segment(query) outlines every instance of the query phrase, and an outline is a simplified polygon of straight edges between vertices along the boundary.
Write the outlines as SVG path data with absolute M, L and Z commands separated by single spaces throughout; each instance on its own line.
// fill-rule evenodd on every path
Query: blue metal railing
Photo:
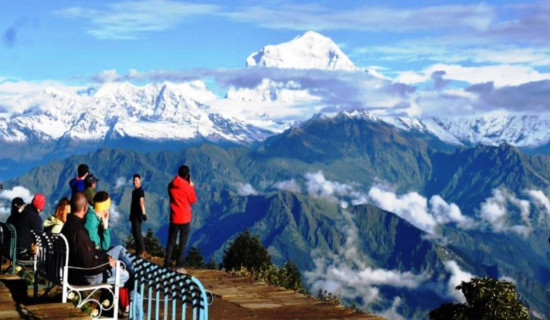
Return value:
M 147 260 L 132 256 L 135 271 L 134 288 L 134 292 L 138 291 L 142 299 L 139 302 L 135 295 L 131 300 L 130 309 L 130 319 L 134 319 L 138 308 L 137 304 L 140 303 L 144 311 L 148 320 L 158 320 L 162 315 L 164 320 L 168 320 L 170 314 L 170 319 L 175 320 L 179 317 L 180 319 L 185 320 L 188 315 L 194 320 L 208 320 L 208 296 L 203 286 L 200 281 L 191 275 L 178 273 L 153 263 Z

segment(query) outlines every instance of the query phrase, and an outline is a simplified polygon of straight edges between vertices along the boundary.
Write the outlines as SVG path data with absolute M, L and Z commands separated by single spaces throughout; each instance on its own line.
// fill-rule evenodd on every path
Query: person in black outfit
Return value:
M 44 208 L 45 204 L 45 196 L 39 193 L 36 193 L 31 203 L 31 204 L 25 206 L 21 213 L 14 212 L 8 219 L 6 223 L 10 223 L 15 227 L 17 234 L 17 255 L 18 259 L 25 260 L 32 258 L 31 247 L 34 241 L 31 230 L 40 235 L 43 231 L 43 224 L 39 214 Z
M 94 244 L 91 240 L 88 233 L 84 227 L 86 211 L 88 207 L 87 199 L 83 193 L 77 191 L 72 200 L 76 211 L 72 214 L 68 215 L 61 232 L 67 239 L 69 247 L 69 265 L 77 267 L 88 268 L 95 268 L 89 271 L 84 271 L 77 269 L 69 269 L 69 282 L 73 284 L 90 284 L 86 276 L 91 276 L 106 272 L 114 267 L 116 260 L 109 256 L 106 251 L 96 249 Z
M 141 178 L 139 174 L 134 174 L 133 179 L 133 183 L 135 188 L 132 193 L 132 198 L 131 202 L 130 215 L 129 219 L 131 223 L 132 230 L 132 234 L 134 239 L 136 252 L 135 250 L 136 256 L 140 256 L 143 258 L 147 258 L 147 254 L 145 248 L 142 231 L 142 222 L 147 220 L 145 208 L 144 196 L 144 192 L 141 186 Z

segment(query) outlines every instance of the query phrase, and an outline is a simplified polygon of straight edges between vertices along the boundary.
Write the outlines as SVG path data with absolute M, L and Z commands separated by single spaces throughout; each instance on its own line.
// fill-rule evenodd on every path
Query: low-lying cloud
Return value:
M 289 179 L 291 180 L 286 180 L 274 183 L 273 187 L 279 190 L 282 190 L 296 193 L 301 192 L 301 188 L 300 186 L 295 179 Z
M 465 229 L 471 229 L 477 225 L 472 218 L 463 215 L 459 207 L 453 203 L 448 203 L 438 195 L 432 196 L 429 200 L 425 197 L 416 192 L 410 192 L 405 194 L 397 195 L 394 190 L 387 186 L 382 184 L 378 184 L 371 187 L 368 193 L 368 200 L 379 208 L 394 213 L 407 221 L 416 227 L 432 235 L 437 233 L 437 226 L 450 223 L 454 223 L 459 227 Z
M 430 277 L 425 274 L 416 274 L 407 271 L 403 272 L 396 270 L 388 270 L 371 266 L 367 262 L 368 260 L 357 246 L 359 242 L 359 232 L 352 215 L 345 209 L 341 209 L 341 220 L 335 225 L 338 230 L 347 235 L 345 243 L 335 248 L 333 252 L 317 251 L 311 253 L 315 268 L 304 273 L 307 282 L 311 287 L 312 292 L 325 291 L 340 295 L 348 299 L 361 299 L 366 306 L 378 301 L 380 297 L 380 286 L 387 286 L 412 290 L 419 287 Z
M 468 282 L 475 276 L 470 273 L 462 270 L 458 264 L 455 260 L 450 260 L 443 263 L 446 269 L 451 275 L 448 281 L 448 286 L 446 294 L 453 299 L 461 302 L 465 302 L 465 298 L 461 291 L 456 290 L 456 287 L 463 282 Z
M 115 190 L 120 188 L 123 187 L 128 186 L 133 184 L 133 178 L 127 179 L 123 177 L 118 177 L 115 183 Z
M 538 224 L 548 220 L 550 213 L 550 201 L 542 191 L 538 190 L 525 190 L 524 195 L 531 200 L 523 199 L 506 189 L 502 188 L 493 190 L 492 195 L 481 204 L 479 216 L 488 226 L 493 231 L 499 233 L 515 233 L 527 237 L 533 230 L 533 219 L 538 214 Z
M 259 193 L 258 192 L 250 183 L 246 183 L 239 182 L 235 183 L 234 184 L 234 185 L 237 189 L 237 193 L 241 196 L 245 196 L 256 195 Z
M 13 198 L 18 197 L 22 198 L 25 203 L 31 203 L 34 195 L 26 188 L 22 186 L 16 186 L 11 189 L 5 189 L 0 192 L 0 220 L 5 222 L 11 213 L 11 202 Z

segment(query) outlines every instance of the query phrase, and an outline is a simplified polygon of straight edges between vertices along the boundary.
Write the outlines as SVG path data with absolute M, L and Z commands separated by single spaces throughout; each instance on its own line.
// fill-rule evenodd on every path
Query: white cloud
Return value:
M 470 273 L 463 271 L 459 266 L 457 262 L 453 260 L 450 260 L 443 263 L 447 271 L 451 273 L 448 283 L 448 289 L 447 293 L 449 297 L 452 297 L 461 302 L 465 302 L 465 299 L 461 291 L 455 290 L 456 286 L 460 285 L 463 281 L 466 282 L 470 281 L 474 276 Z
M 389 319 L 394 320 L 407 320 L 396 310 L 401 306 L 402 302 L 402 301 L 400 297 L 395 297 L 390 308 L 382 312 L 378 313 L 379 316 Z
M 463 229 L 472 229 L 476 227 L 475 221 L 471 218 L 463 215 L 460 209 L 456 204 L 452 203 L 447 203 L 440 195 L 435 195 L 431 197 L 429 202 L 432 215 L 434 216 L 435 221 L 439 224 L 445 224 L 453 222 Z
M 109 212 L 109 224 L 115 225 L 119 220 L 121 216 L 120 211 L 119 213 L 117 205 L 113 202 L 111 202 L 111 206 Z
M 18 197 L 22 198 L 25 203 L 29 203 L 32 201 L 34 194 L 33 194 L 26 188 L 22 186 L 16 186 L 11 189 L 4 189 L 4 190 L 0 192 L 0 199 L 2 199 L 9 200 L 11 205 L 11 200 L 16 197 Z
M 10 215 L 11 213 L 11 208 L 10 206 L 6 206 L 0 205 L 0 221 L 5 222 Z
M 301 192 L 301 188 L 299 184 L 297 183 L 295 179 L 289 179 L 291 180 L 286 180 L 274 183 L 273 187 L 277 189 L 282 190 L 298 193 L 299 192 Z
M 535 204 L 543 207 L 547 215 L 550 215 L 550 201 L 546 195 L 540 190 L 528 190 L 527 192 L 528 196 L 532 199 Z
M 324 176 L 323 171 L 319 171 L 314 173 L 305 173 L 307 191 L 310 196 L 318 198 L 325 198 L 332 201 L 337 202 L 337 196 L 343 197 L 347 195 L 351 192 L 353 188 L 349 185 L 327 180 Z
M 416 289 L 429 279 L 426 274 L 416 274 L 407 271 L 389 270 L 368 266 L 368 260 L 357 246 L 359 240 L 358 229 L 353 220 L 352 214 L 343 209 L 340 216 L 341 220 L 336 224 L 336 228 L 347 235 L 345 243 L 341 247 L 337 247 L 334 252 L 318 251 L 312 252 L 313 261 L 315 266 L 313 270 L 304 272 L 306 280 L 311 286 L 312 292 L 326 291 L 341 295 L 345 298 L 350 299 L 361 298 L 364 302 L 363 308 L 379 300 L 380 286 L 390 286 L 398 288 Z
M 217 10 L 218 6 L 210 4 L 200 4 L 185 2 L 181 2 L 166 0 L 143 0 L 139 1 L 125 1 L 108 3 L 104 8 L 98 9 L 94 9 L 82 7 L 72 7 L 54 12 L 62 17 L 87 20 L 91 26 L 87 31 L 88 34 L 99 39 L 109 39 L 128 40 L 137 39 L 142 35 L 166 30 L 174 28 L 190 17 L 213 13 Z
M 93 76 L 91 80 L 98 83 L 105 83 L 112 82 L 121 77 L 121 75 L 119 75 L 115 69 L 108 69 L 110 70 L 105 70 L 94 76 Z
M 381 209 L 394 213 L 407 221 L 416 227 L 432 235 L 437 235 L 438 231 L 437 226 L 450 223 L 456 223 L 458 227 L 465 229 L 471 229 L 476 227 L 475 221 L 471 218 L 463 215 L 459 207 L 453 203 L 448 203 L 438 195 L 434 195 L 429 200 L 416 192 L 410 192 L 405 194 L 397 195 L 392 188 L 382 184 L 378 184 L 371 187 L 368 193 L 368 200 Z
M 237 188 L 237 193 L 242 196 L 257 195 L 258 193 L 258 191 L 249 183 L 243 184 L 245 183 L 239 182 L 238 182 L 233 185 Z
M 118 177 L 115 183 L 115 189 L 119 189 L 120 188 L 128 185 L 132 185 L 133 181 L 133 179 L 131 178 L 127 180 L 127 179 L 123 177 Z
M 459 65 L 452 65 L 439 63 L 431 66 L 420 72 L 408 71 L 402 72 L 397 76 L 396 81 L 409 84 L 422 83 L 430 80 L 434 72 L 441 71 L 445 72 L 444 78 L 450 80 L 462 81 L 467 83 L 474 84 L 493 82 L 497 87 L 508 86 L 514 86 L 530 82 L 550 79 L 550 73 L 541 73 L 529 66 L 504 64 L 505 65 L 493 65 L 466 67 Z
M 485 30 L 491 23 L 493 19 L 493 7 L 484 4 L 472 5 L 453 5 L 435 6 L 412 9 L 370 6 L 357 7 L 352 9 L 342 10 L 337 10 L 317 4 L 307 3 L 309 4 L 257 5 L 237 8 L 225 16 L 238 21 L 254 23 L 266 28 L 290 30 L 356 30 L 402 32 L 408 32 L 416 30 L 449 29 L 463 28 L 477 30 Z
M 57 105 L 51 105 L 51 101 L 49 101 L 50 93 L 57 92 L 60 94 L 74 95 L 77 91 L 82 89 L 84 87 L 78 86 L 68 86 L 56 81 L 41 81 L 37 82 L 29 81 L 5 81 L 0 83 L 0 102 L 2 107 L 7 109 L 7 113 L 22 113 L 29 109 L 34 108 L 47 109 L 45 108 L 54 109 Z
M 0 202 L 0 220 L 4 221 L 8 218 L 11 213 L 11 202 L 13 198 L 18 197 L 22 198 L 25 203 L 31 203 L 34 195 L 29 190 L 22 186 L 16 186 L 11 189 L 5 189 L 0 192 L 0 200 L 5 200 Z
M 493 190 L 493 196 L 485 200 L 481 205 L 479 217 L 488 223 L 492 230 L 496 232 L 513 232 L 526 237 L 533 229 L 530 217 L 530 203 L 526 200 L 519 199 L 513 194 L 505 189 L 500 188 Z

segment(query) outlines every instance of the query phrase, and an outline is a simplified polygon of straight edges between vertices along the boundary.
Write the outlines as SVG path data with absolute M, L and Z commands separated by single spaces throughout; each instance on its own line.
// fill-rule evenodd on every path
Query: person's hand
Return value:
M 108 219 L 104 218 L 103 219 L 102 221 L 103 229 L 108 229 Z
M 114 268 L 116 264 L 116 261 L 118 261 L 110 256 L 109 257 L 109 263 L 112 269 L 113 268 Z

